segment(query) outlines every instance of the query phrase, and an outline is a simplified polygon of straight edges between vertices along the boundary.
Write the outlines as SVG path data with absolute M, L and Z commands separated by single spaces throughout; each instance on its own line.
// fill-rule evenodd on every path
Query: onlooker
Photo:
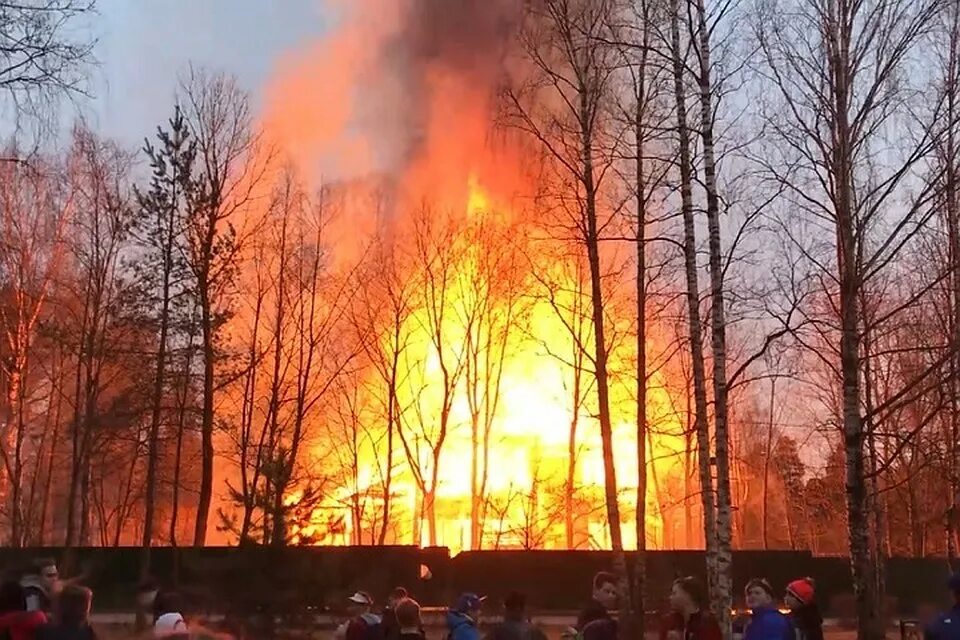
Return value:
M 546 635 L 537 627 L 530 622 L 526 612 L 526 599 L 524 595 L 518 592 L 512 592 L 504 599 L 504 610 L 503 621 L 495 626 L 487 636 L 487 640 L 546 640 Z
M 36 634 L 37 640 L 96 640 L 96 635 L 90 624 L 89 619 L 92 600 L 92 593 L 88 588 L 77 585 L 66 585 L 60 593 L 56 601 L 54 623 L 39 627 Z
M 590 623 L 601 620 L 612 620 L 610 611 L 616 608 L 618 598 L 616 577 L 612 574 L 607 572 L 600 572 L 595 575 L 592 585 L 592 599 L 579 615 L 576 630 L 583 632 Z
M 795 640 L 794 632 L 789 620 L 774 606 L 774 592 L 767 580 L 753 579 L 747 585 L 745 592 L 747 605 L 751 612 L 751 619 L 745 630 L 744 640 Z
M 38 558 L 32 562 L 32 570 L 22 577 L 21 584 L 26 592 L 26 605 L 28 611 L 42 611 L 47 614 L 51 613 L 53 601 L 60 589 L 61 585 L 56 561 L 51 558 Z
M 24 588 L 17 581 L 7 581 L 0 585 L 0 635 L 5 635 L 12 640 L 33 640 L 38 628 L 47 623 L 46 615 L 41 611 L 26 611 L 26 596 Z
M 387 640 L 397 640 L 400 634 L 396 611 L 397 604 L 410 596 L 404 587 L 396 587 L 390 594 L 387 599 L 382 616 L 382 623 L 384 635 Z
M 785 603 L 790 610 L 790 619 L 796 632 L 797 640 L 824 640 L 822 625 L 823 619 L 816 602 L 814 581 L 810 578 L 804 578 L 791 582 L 786 588 Z
M 349 611 L 351 618 L 345 629 L 345 640 L 383 640 L 384 636 L 381 618 L 372 612 L 374 602 L 372 597 L 364 591 L 357 591 L 348 599 L 349 605 Z
M 947 585 L 952 597 L 952 608 L 940 614 L 924 629 L 924 640 L 960 640 L 960 573 L 953 575 L 949 580 Z
M 416 601 L 409 597 L 405 597 L 395 604 L 394 608 L 398 625 L 398 640 L 425 640 L 425 637 L 420 616 L 420 605 Z
M 484 598 L 472 593 L 463 593 L 454 607 L 448 611 L 447 616 L 448 640 L 480 640 L 477 623 Z
M 154 599 L 152 605 L 154 624 L 163 616 L 167 614 L 171 614 L 182 615 L 184 611 L 183 603 L 183 599 L 177 591 L 164 589 L 159 589 Z
M 189 630 L 185 621 L 180 613 L 164 613 L 157 618 L 154 624 L 153 631 L 153 636 L 158 639 L 173 640 L 183 638 L 189 638 Z
M 702 583 L 694 577 L 684 577 L 674 581 L 669 598 L 670 607 L 672 612 L 664 621 L 660 634 L 661 640 L 721 640 L 722 634 L 719 625 L 710 613 L 704 610 L 706 599 L 705 589 Z

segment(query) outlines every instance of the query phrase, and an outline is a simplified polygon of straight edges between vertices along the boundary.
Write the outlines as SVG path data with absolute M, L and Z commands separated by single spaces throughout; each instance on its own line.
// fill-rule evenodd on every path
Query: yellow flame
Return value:
M 583 372 L 582 388 L 588 399 L 575 415 L 571 400 L 574 370 L 560 362 L 558 355 L 573 353 L 574 344 L 568 328 L 549 302 L 525 294 L 524 330 L 509 334 L 499 383 L 500 393 L 490 437 L 484 501 L 485 524 L 479 541 L 472 540 L 471 521 L 471 414 L 463 379 L 457 386 L 451 410 L 447 438 L 443 448 L 436 490 L 437 544 L 451 548 L 531 546 L 554 548 L 567 546 L 565 525 L 570 426 L 576 416 L 579 424 L 575 448 L 577 490 L 579 509 L 576 520 L 578 545 L 608 547 L 609 535 L 603 503 L 604 471 L 599 430 L 590 410 L 594 393 L 588 370 Z M 462 345 L 470 329 L 454 319 L 465 298 L 475 293 L 468 280 L 448 291 L 448 324 L 445 328 L 443 352 L 438 353 L 427 328 L 427 308 L 416 309 L 403 325 L 409 347 L 402 357 L 401 369 L 412 371 L 400 391 L 402 405 L 412 407 L 407 428 L 423 434 L 408 434 L 423 473 L 428 477 L 433 465 L 427 441 L 436 441 L 443 390 L 442 359 L 447 366 L 460 355 L 454 345 Z M 650 447 L 647 473 L 664 477 L 679 470 L 675 457 L 683 448 L 679 421 L 671 412 L 670 397 L 656 374 L 648 394 L 648 413 L 657 417 L 661 426 Z M 411 472 L 400 469 L 392 484 L 391 520 L 408 524 L 397 528 L 395 543 L 429 542 L 426 521 L 414 532 L 423 497 Z M 638 474 L 635 420 L 621 419 L 614 425 L 615 461 L 624 506 L 635 501 Z M 469 179 L 465 207 L 469 219 L 485 216 L 498 206 L 473 174 Z M 380 468 L 372 445 L 364 451 L 359 487 L 373 494 L 380 481 Z M 321 543 L 350 543 L 356 530 L 372 529 L 380 525 L 373 521 L 354 522 L 355 514 L 344 508 L 346 530 L 322 536 Z M 659 540 L 663 523 L 656 508 L 647 510 L 648 537 Z M 461 273 L 476 268 L 476 255 L 469 252 L 459 268 Z M 349 504 L 353 488 L 342 488 L 333 504 Z M 622 526 L 626 546 L 636 546 L 633 526 Z M 303 534 L 315 535 L 323 529 L 319 515 L 315 526 Z M 617 398 L 616 402 L 629 405 L 629 397 Z M 576 290 L 570 282 L 564 290 Z

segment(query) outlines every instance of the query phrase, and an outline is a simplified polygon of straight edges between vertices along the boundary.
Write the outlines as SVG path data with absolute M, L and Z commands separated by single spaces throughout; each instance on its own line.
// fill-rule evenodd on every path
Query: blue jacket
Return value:
M 475 622 L 472 618 L 465 614 L 452 611 L 448 611 L 446 618 L 447 625 L 449 630 L 448 638 L 451 640 L 480 640 L 480 635 Z
M 788 618 L 774 608 L 756 608 L 752 612 L 751 618 L 744 635 L 744 640 L 795 640 L 793 628 Z
M 960 604 L 951 610 L 940 614 L 928 625 L 924 631 L 924 637 L 928 640 L 960 640 Z

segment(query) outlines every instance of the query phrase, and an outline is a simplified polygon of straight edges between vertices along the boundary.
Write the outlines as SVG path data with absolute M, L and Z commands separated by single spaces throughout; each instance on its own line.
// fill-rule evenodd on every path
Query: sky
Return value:
M 283 55 L 323 35 L 326 24 L 322 0 L 97 0 L 98 15 L 92 18 L 89 27 L 98 39 L 95 51 L 98 64 L 91 72 L 90 85 L 92 99 L 82 99 L 78 106 L 93 127 L 102 134 L 127 144 L 137 144 L 170 116 L 178 77 L 191 63 L 234 74 L 256 100 L 271 71 Z

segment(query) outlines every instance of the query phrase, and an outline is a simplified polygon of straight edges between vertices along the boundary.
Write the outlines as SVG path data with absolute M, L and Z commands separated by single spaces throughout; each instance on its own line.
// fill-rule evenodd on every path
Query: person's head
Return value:
M 33 561 L 33 571 L 39 577 L 41 585 L 45 588 L 47 592 L 53 594 L 58 592 L 60 586 L 59 579 L 59 573 L 56 561 L 53 558 L 47 557 L 38 558 Z
M 91 589 L 78 585 L 66 585 L 57 598 L 56 603 L 57 618 L 61 624 L 68 626 L 83 626 L 88 623 L 93 595 Z
M 483 602 L 485 598 L 473 593 L 464 593 L 459 597 L 453 610 L 457 613 L 463 614 L 473 618 L 477 618 L 481 610 Z
M 386 607 L 395 609 L 399 602 L 409 597 L 408 591 L 403 587 L 395 587 L 387 597 Z
M 158 617 L 154 625 L 153 634 L 154 638 L 168 640 L 174 640 L 185 636 L 189 638 L 189 633 L 187 625 L 180 613 L 170 612 L 172 613 L 166 613 Z
M 506 596 L 504 603 L 505 617 L 513 619 L 522 618 L 524 615 L 526 607 L 526 599 L 525 595 L 517 591 L 513 591 Z
M 772 607 L 774 600 L 774 593 L 772 588 L 766 580 L 762 579 L 754 579 L 749 581 L 745 589 L 746 603 L 748 608 L 752 609 L 759 608 Z
M 419 603 L 409 597 L 405 597 L 396 602 L 395 609 L 398 625 L 401 631 L 414 631 L 419 630 L 421 624 Z
M 348 600 L 348 610 L 351 615 L 357 616 L 371 612 L 374 602 L 371 596 L 366 591 L 356 591 Z
M 815 595 L 815 588 L 814 581 L 810 578 L 803 578 L 792 582 L 787 586 L 784 600 L 788 608 L 792 610 L 797 610 L 814 603 Z
M 0 613 L 6 613 L 16 611 L 22 611 L 26 610 L 26 597 L 25 590 L 18 581 L 8 580 L 0 584 Z
M 703 585 L 700 581 L 693 577 L 688 576 L 674 580 L 669 598 L 670 605 L 673 610 L 680 613 L 688 613 L 699 610 L 705 605 L 705 589 Z
M 599 572 L 594 577 L 592 585 L 593 589 L 592 595 L 594 599 L 607 609 L 614 609 L 617 604 L 618 595 L 617 590 L 617 581 L 615 576 L 608 572 Z
M 154 618 L 157 619 L 164 614 L 173 613 L 182 614 L 184 611 L 184 606 L 183 599 L 178 592 L 170 590 L 158 590 L 153 600 L 153 610 Z

